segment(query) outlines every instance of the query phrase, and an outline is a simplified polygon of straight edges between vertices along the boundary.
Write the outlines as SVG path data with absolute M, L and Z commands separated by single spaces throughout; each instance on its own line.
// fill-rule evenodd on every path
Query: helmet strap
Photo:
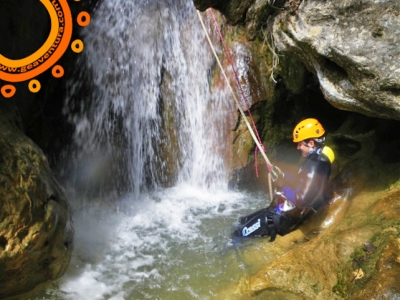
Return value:
M 308 147 L 309 149 L 308 155 L 310 155 L 314 153 L 314 147 Z
M 314 153 L 316 148 L 317 148 L 317 146 L 314 142 L 315 146 L 314 147 L 310 147 L 307 142 L 303 141 L 302 140 L 303 145 L 304 145 L 308 148 L 309 148 L 308 156 L 309 155 L 310 155 Z

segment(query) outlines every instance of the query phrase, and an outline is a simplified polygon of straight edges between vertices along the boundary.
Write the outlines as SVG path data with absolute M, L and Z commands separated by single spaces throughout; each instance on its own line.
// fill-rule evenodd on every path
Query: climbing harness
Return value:
M 230 55 L 223 38 L 216 19 L 211 9 L 209 9 L 215 23 L 217 30 L 219 36 L 223 45 L 229 61 L 234 72 L 242 96 L 253 125 L 255 130 L 255 133 L 249 122 L 231 85 L 214 47 L 200 13 L 197 9 L 198 16 L 203 29 L 212 51 L 220 68 L 223 75 L 232 94 L 237 106 L 248 129 L 258 149 L 261 153 L 266 163 L 268 171 L 268 177 L 270 197 L 271 201 L 273 199 L 272 184 L 271 173 L 273 170 L 273 166 L 267 156 L 265 152 L 265 148 L 261 141 L 260 137 L 257 131 L 254 121 L 250 112 L 246 98 L 242 89 L 240 83 L 237 73 Z

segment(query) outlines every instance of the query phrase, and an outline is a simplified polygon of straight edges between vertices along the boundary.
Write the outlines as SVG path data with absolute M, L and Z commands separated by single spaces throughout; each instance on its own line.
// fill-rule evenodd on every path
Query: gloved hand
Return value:
M 272 180 L 277 188 L 282 186 L 285 175 L 284 174 L 280 169 L 280 168 L 274 165 L 271 171 L 271 176 Z
M 287 186 L 283 187 L 281 191 L 287 199 L 291 201 L 293 203 L 295 203 L 295 191 L 291 188 Z

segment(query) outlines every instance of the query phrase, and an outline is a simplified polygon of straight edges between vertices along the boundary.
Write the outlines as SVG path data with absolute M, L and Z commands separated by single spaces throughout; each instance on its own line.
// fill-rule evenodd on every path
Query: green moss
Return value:
M 385 248 L 389 242 L 390 235 L 392 235 L 394 231 L 380 231 L 373 236 L 370 240 L 362 246 L 356 248 L 350 257 L 349 261 L 339 273 L 337 276 L 338 280 L 336 285 L 332 287 L 332 292 L 345 298 L 349 297 L 359 291 L 364 289 L 368 282 L 374 278 L 379 271 L 376 267 L 380 259 Z M 362 269 L 364 275 L 361 279 L 356 279 L 354 273 L 354 272 L 360 269 Z M 400 226 L 398 225 L 391 225 L 397 228 L 397 232 L 399 232 Z M 366 245 L 369 245 L 370 249 L 368 249 Z M 388 223 L 387 226 L 391 226 Z
M 320 292 L 320 289 L 318 284 L 314 284 L 310 286 L 312 287 L 311 288 L 316 295 Z
M 344 298 L 347 294 L 347 283 L 342 273 L 339 273 L 337 277 L 338 279 L 338 280 L 337 284 L 333 286 L 332 291 L 333 293 L 338 295 Z

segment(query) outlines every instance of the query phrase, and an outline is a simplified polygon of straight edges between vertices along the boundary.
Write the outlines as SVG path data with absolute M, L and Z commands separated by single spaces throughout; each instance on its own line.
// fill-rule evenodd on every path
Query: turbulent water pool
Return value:
M 74 208 L 75 248 L 70 266 L 63 277 L 47 286 L 41 288 L 28 298 L 32 300 L 47 299 L 113 300 L 154 299 L 218 299 L 220 294 L 235 288 L 241 278 L 261 268 L 263 265 L 254 265 L 252 260 L 243 256 L 251 247 L 253 251 L 264 244 L 267 240 L 262 238 L 232 243 L 231 236 L 237 217 L 266 205 L 266 194 L 255 195 L 226 191 L 208 191 L 182 185 L 169 189 L 165 189 L 143 197 L 133 205 L 129 196 L 118 201 L 119 205 L 114 202 L 98 201 L 89 205 L 82 204 Z

